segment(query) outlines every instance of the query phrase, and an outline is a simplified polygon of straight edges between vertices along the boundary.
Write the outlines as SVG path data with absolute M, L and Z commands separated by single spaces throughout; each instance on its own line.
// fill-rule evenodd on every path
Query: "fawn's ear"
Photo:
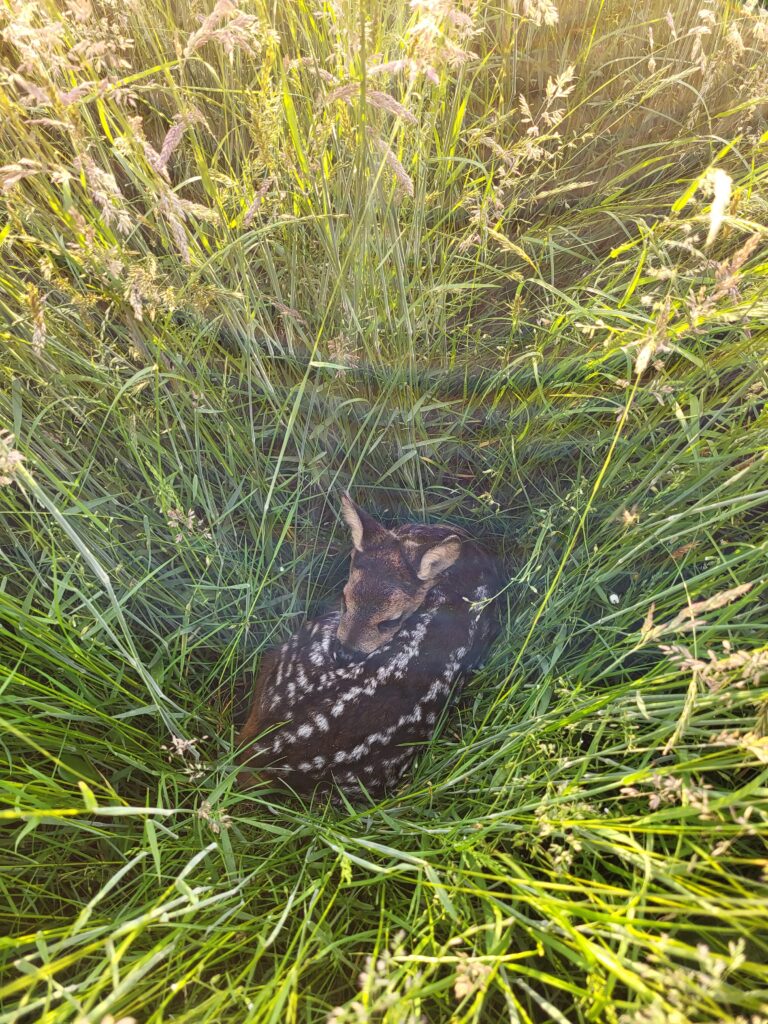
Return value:
M 418 577 L 423 581 L 432 580 L 455 563 L 461 553 L 461 539 L 455 535 L 451 535 L 426 551 L 421 560 L 417 573 Z
M 385 529 L 371 516 L 353 502 L 348 493 L 344 492 L 341 501 L 342 516 L 350 529 L 352 542 L 356 550 L 361 551 L 371 544 L 376 535 L 386 533 Z

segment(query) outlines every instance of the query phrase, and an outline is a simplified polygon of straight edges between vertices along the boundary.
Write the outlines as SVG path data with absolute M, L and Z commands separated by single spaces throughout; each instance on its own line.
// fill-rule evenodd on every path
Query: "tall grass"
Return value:
M 275 1022 L 684 1022 L 768 1020 L 764 899 L 768 896 L 768 671 L 766 577 L 768 538 L 768 201 L 768 14 L 758 6 L 718 0 L 412 2 L 189 3 L 4 0 L 0 21 L 2 394 L 0 398 L 2 873 L 0 1021 Z M 448 717 L 400 794 L 375 806 L 302 805 L 266 788 L 242 796 L 232 788 L 232 717 L 259 652 L 336 597 L 348 545 L 336 508 L 342 485 L 389 523 L 425 517 L 462 523 L 503 556 L 509 572 L 507 630 L 460 708 Z

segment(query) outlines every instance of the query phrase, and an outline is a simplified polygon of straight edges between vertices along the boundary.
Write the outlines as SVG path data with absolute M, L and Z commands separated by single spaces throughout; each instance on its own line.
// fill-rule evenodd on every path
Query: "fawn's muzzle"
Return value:
M 346 622 L 343 615 L 337 630 L 337 640 L 344 648 L 353 653 L 367 655 L 373 652 L 382 642 L 384 638 L 380 636 L 376 630 L 370 628 L 367 623 L 363 624 Z

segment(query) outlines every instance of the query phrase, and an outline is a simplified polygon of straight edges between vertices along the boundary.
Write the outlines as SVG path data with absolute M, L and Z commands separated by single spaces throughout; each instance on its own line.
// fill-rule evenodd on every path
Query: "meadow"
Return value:
M 768 9 L 734 0 L 190 0 L 2 0 L 0 17 L 0 1024 L 257 1024 L 687 1024 L 768 1022 L 768 600 Z M 399 791 L 382 802 L 305 804 L 267 786 L 243 794 L 233 785 L 233 721 L 261 652 L 338 598 L 350 548 L 338 501 L 344 488 L 386 523 L 453 521 L 499 554 L 507 569 L 504 634 Z

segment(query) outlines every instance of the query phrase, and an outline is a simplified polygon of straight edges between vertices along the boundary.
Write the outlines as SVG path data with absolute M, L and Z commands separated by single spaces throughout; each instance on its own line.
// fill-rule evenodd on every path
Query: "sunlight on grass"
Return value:
M 2 390 L 0 394 L 0 733 L 3 842 L 0 1022 L 281 1022 L 701 1024 L 706 1021 L 767 1022 L 768 774 L 768 356 L 768 11 L 756 3 L 563 0 L 241 3 L 6 0 L 0 12 Z M 508 572 L 506 632 L 398 795 L 375 806 L 304 806 L 264 787 L 244 795 L 233 789 L 232 720 L 261 651 L 338 597 L 349 547 L 337 502 L 345 486 L 387 524 L 423 518 L 460 524 L 501 555 Z

